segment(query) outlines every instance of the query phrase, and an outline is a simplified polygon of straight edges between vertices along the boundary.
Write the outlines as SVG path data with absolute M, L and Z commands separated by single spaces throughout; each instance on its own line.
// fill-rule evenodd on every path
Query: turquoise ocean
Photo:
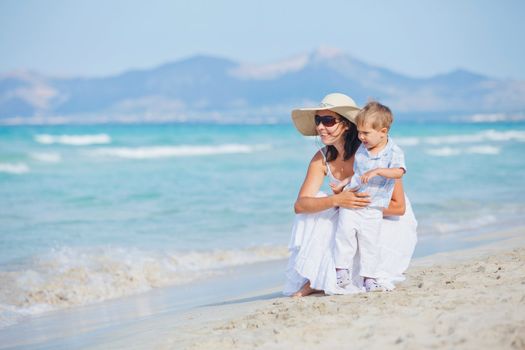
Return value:
M 0 327 L 15 323 L 18 315 L 32 315 L 55 309 L 109 300 L 168 286 L 182 285 L 222 273 L 230 267 L 286 258 L 286 247 L 294 215 L 293 204 L 311 158 L 320 144 L 316 138 L 301 137 L 291 125 L 156 124 L 140 125 L 0 126 Z M 457 238 L 523 225 L 525 221 L 525 123 L 400 122 L 394 125 L 391 137 L 405 150 L 408 172 L 404 178 L 405 190 L 412 203 L 418 222 L 419 244 L 415 254 L 423 255 L 439 249 L 439 242 L 448 242 L 444 250 L 461 246 Z

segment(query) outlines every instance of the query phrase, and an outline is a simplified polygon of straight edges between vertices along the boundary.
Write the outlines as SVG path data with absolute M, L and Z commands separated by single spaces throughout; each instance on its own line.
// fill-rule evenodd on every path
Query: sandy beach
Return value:
M 335 348 L 370 349 L 398 348 L 403 349 L 525 349 L 525 228 L 516 228 L 457 240 L 458 246 L 463 246 L 468 239 L 469 248 L 438 253 L 414 259 L 406 275 L 407 279 L 393 291 L 342 296 L 328 296 L 317 294 L 297 299 L 281 296 L 281 290 L 285 261 L 276 261 L 270 264 L 250 265 L 234 271 L 233 279 L 218 278 L 206 284 L 184 288 L 164 289 L 128 298 L 45 314 L 14 326 L 3 329 L 0 333 L 0 349 L 255 349 L 331 349 Z
M 193 322 L 166 332 L 155 347 L 166 349 L 285 349 L 328 349 L 332 348 L 379 349 L 389 348 L 410 349 L 432 348 L 441 349 L 525 349 L 525 240 L 522 229 L 483 237 L 487 239 L 506 236 L 507 239 L 472 249 L 438 254 L 415 260 L 407 275 L 407 280 L 392 292 L 372 293 L 344 296 L 325 296 L 320 294 L 298 299 L 280 297 L 271 299 L 248 302 L 239 301 L 201 311 L 201 322 Z M 187 319 L 195 321 L 194 317 L 200 315 L 192 315 Z

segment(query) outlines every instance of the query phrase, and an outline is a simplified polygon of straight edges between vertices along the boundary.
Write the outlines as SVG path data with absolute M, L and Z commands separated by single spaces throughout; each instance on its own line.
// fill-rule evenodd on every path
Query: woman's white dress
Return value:
M 337 286 L 333 254 L 334 250 L 334 236 L 337 223 L 338 208 L 331 208 L 317 213 L 301 214 L 296 215 L 289 244 L 290 256 L 286 272 L 286 281 L 283 293 L 289 296 L 297 291 L 309 280 L 312 288 L 323 291 L 327 294 L 350 294 L 364 291 L 362 278 L 354 273 L 358 270 L 359 258 L 357 254 L 354 259 L 352 283 L 343 289 Z M 380 245 L 379 281 L 386 289 L 394 289 L 394 283 L 404 280 L 403 274 L 410 262 L 417 240 L 417 223 L 410 202 L 405 195 L 406 209 L 404 216 L 384 218 L 382 223 Z M 332 175 L 328 164 L 328 176 L 333 181 L 339 181 Z M 327 196 L 322 191 L 317 196 Z

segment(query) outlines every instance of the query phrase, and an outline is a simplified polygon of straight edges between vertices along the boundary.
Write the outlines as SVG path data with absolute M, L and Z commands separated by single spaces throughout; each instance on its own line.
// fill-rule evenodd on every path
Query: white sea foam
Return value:
M 506 114 L 502 113 L 494 113 L 490 114 L 476 114 L 466 117 L 466 119 L 472 122 L 480 123 L 485 122 L 499 122 L 508 120 L 508 116 Z
M 34 159 L 42 162 L 51 163 L 59 163 L 62 159 L 61 160 L 61 155 L 58 153 L 32 153 L 31 156 Z
M 493 215 L 485 215 L 462 221 L 456 221 L 436 222 L 432 224 L 432 229 L 437 232 L 441 234 L 448 234 L 462 231 L 479 229 L 481 227 L 496 223 L 498 219 Z
M 407 146 L 415 146 L 419 144 L 420 144 L 420 139 L 416 137 L 402 137 L 398 138 L 395 138 L 395 143 L 399 145 L 400 146 L 406 147 Z
M 475 123 L 493 123 L 507 121 L 520 121 L 525 120 L 525 115 L 520 113 L 515 114 L 499 113 L 490 113 L 488 114 L 476 114 L 463 118 L 466 120 Z
M 8 271 L 0 271 L 0 326 L 16 322 L 16 318 L 21 315 L 36 314 L 55 309 L 92 303 L 139 293 L 155 288 L 187 283 L 216 274 L 224 273 L 224 268 L 286 258 L 288 253 L 286 247 L 263 246 L 239 250 L 187 251 L 159 252 L 112 247 L 94 248 L 60 248 L 35 258 L 28 266 Z
M 442 156 L 442 157 L 458 155 L 462 152 L 458 149 L 457 148 L 445 147 L 440 147 L 442 148 L 427 149 L 425 152 L 430 155 L 437 156 Z
M 269 149 L 270 145 L 254 145 L 232 144 L 223 144 L 221 145 L 210 146 L 196 145 L 162 146 L 140 147 L 131 148 L 127 147 L 102 148 L 94 150 L 89 154 L 97 156 L 106 156 L 130 159 L 145 159 L 158 158 L 175 157 L 198 156 L 202 156 L 222 154 L 251 153 L 262 150 Z
M 24 163 L 0 163 L 0 173 L 19 174 L 24 174 L 29 172 L 30 168 Z
M 82 146 L 98 144 L 107 144 L 111 143 L 111 139 L 109 135 L 105 134 L 81 135 L 59 135 L 39 134 L 34 137 L 35 141 L 42 144 L 60 144 L 78 146 Z
M 459 147 L 454 148 L 450 147 L 444 147 L 428 149 L 427 148 L 425 152 L 430 155 L 444 157 L 461 155 L 462 154 L 477 154 L 496 155 L 500 153 L 501 149 L 498 147 L 487 145 L 481 145 L 468 147 L 463 148 Z
M 440 146 L 447 145 L 460 145 L 464 148 L 466 144 L 476 144 L 467 153 L 495 154 L 499 153 L 499 148 L 492 146 L 480 146 L 479 144 L 490 142 L 525 142 L 525 131 L 516 130 L 500 131 L 491 129 L 469 134 L 464 134 L 446 135 L 426 137 L 403 137 L 395 138 L 395 142 L 399 145 L 403 147 L 417 146 L 423 144 Z M 454 155 L 462 153 L 447 146 L 440 149 L 433 150 L 428 153 L 435 155 Z
M 446 135 L 432 137 L 428 137 L 421 139 L 425 143 L 434 145 L 451 144 L 478 143 L 490 141 L 500 142 L 511 141 L 525 142 L 525 131 L 514 130 L 506 131 L 486 130 L 478 133 L 470 134 Z
M 504 131 L 488 130 L 484 132 L 483 133 L 483 134 L 488 140 L 493 141 L 514 141 L 525 142 L 525 131 L 514 130 Z
M 488 145 L 481 145 L 477 146 L 467 147 L 467 153 L 476 154 L 480 154 L 495 155 L 500 154 L 501 150 L 499 147 L 492 146 Z

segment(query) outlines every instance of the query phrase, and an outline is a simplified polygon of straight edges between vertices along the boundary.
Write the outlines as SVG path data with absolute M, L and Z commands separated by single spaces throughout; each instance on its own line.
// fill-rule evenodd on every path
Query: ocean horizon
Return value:
M 287 258 L 286 248 L 294 215 L 293 204 L 310 160 L 320 145 L 316 138 L 300 136 L 291 124 L 236 125 L 220 124 L 173 124 L 0 126 L 0 314 L 0 328 L 16 323 L 20 315 L 33 315 L 52 310 L 88 304 L 145 292 L 162 287 L 183 285 L 222 274 L 226 269 Z M 418 234 L 422 242 L 446 239 L 446 249 L 455 249 L 454 238 L 522 225 L 525 212 L 525 186 L 522 180 L 525 173 L 525 122 L 468 123 L 464 122 L 400 122 L 394 124 L 391 136 L 405 152 L 408 171 L 403 182 L 419 223 Z

